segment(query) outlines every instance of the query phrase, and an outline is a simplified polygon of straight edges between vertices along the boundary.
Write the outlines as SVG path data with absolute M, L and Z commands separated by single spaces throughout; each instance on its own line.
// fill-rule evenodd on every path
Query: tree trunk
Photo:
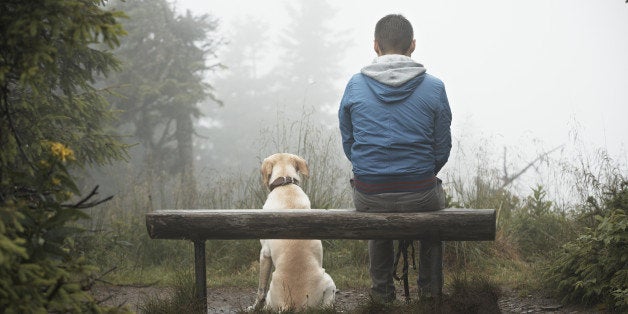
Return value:
M 178 166 L 181 180 L 178 195 L 179 199 L 177 203 L 180 208 L 195 208 L 197 197 L 197 188 L 194 171 L 193 137 L 194 133 L 192 117 L 188 114 L 182 114 L 177 117 L 176 124 L 176 131 L 175 136 L 177 143 L 177 148 L 179 155 L 179 159 Z

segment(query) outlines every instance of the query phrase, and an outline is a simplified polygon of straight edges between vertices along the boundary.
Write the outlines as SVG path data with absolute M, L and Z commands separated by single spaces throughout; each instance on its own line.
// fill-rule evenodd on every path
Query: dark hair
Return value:
M 399 14 L 390 14 L 380 19 L 377 23 L 375 29 L 375 39 L 378 43 L 380 48 L 383 53 L 395 53 L 404 54 L 410 47 L 414 38 L 412 25 L 405 17 Z

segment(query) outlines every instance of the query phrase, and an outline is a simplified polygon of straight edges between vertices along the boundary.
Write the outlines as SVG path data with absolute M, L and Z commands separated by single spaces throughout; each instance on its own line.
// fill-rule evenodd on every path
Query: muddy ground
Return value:
M 555 300 L 540 295 L 526 295 L 522 296 L 517 291 L 502 289 L 501 295 L 498 301 L 499 313 L 554 313 L 558 314 L 585 313 L 605 313 L 602 311 L 574 306 L 566 306 Z M 99 300 L 105 300 L 103 304 L 112 306 L 127 305 L 132 311 L 140 312 L 142 302 L 148 297 L 159 296 L 165 298 L 171 293 L 171 289 L 160 287 L 114 286 L 108 285 L 94 286 L 94 293 Z M 225 288 L 208 289 L 208 313 L 238 313 L 254 303 L 255 288 Z M 350 313 L 359 306 L 369 302 L 368 291 L 364 290 L 347 290 L 339 291 L 336 297 L 335 308 L 338 312 Z M 399 291 L 398 295 L 403 297 L 403 292 Z

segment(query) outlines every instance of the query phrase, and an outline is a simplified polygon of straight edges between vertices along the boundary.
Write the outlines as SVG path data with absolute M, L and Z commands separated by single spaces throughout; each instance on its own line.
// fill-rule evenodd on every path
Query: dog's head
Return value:
M 265 158 L 262 163 L 261 172 L 263 184 L 268 188 L 275 179 L 281 177 L 291 177 L 300 180 L 299 173 L 305 176 L 309 176 L 309 172 L 307 164 L 305 160 L 297 155 L 286 153 L 277 153 Z

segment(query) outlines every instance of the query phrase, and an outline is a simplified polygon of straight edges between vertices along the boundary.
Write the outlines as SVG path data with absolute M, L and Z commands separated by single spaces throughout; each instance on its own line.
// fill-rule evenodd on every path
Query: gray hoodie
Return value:
M 390 86 L 397 87 L 426 72 L 426 70 L 423 65 L 416 62 L 409 57 L 402 55 L 393 54 L 380 56 L 374 59 L 373 63 L 361 69 L 361 73 L 377 81 Z

